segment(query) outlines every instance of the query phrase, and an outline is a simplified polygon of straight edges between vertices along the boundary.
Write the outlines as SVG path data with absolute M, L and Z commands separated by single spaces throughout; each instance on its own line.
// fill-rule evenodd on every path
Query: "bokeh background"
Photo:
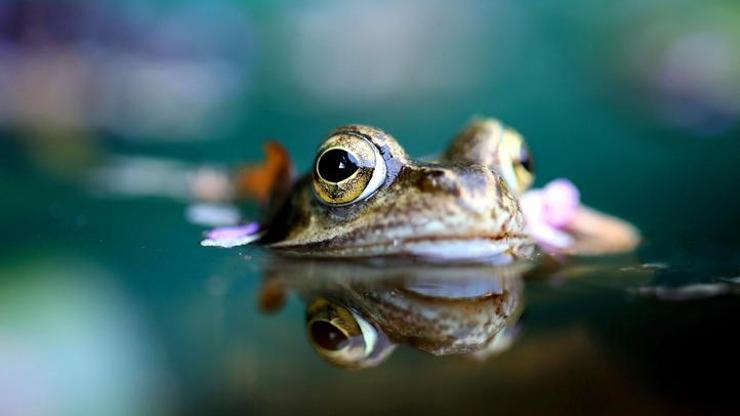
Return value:
M 158 414 L 244 411 L 258 413 L 320 403 L 312 394 L 329 394 L 320 388 L 304 390 L 312 382 L 368 389 L 413 367 L 432 365 L 430 359 L 407 358 L 368 378 L 325 370 L 302 342 L 301 306 L 296 300 L 278 320 L 259 317 L 253 304 L 259 276 L 233 252 L 204 250 L 197 245 L 202 228 L 187 222 L 187 180 L 202 167 L 230 167 L 263 157 L 261 142 L 272 137 L 286 144 L 301 171 L 307 168 L 321 139 L 336 125 L 353 122 L 377 125 L 395 135 L 413 155 L 433 155 L 474 115 L 496 116 L 525 135 L 536 158 L 538 185 L 562 176 L 578 184 L 586 203 L 634 222 L 646 236 L 639 260 L 688 268 L 681 278 L 698 280 L 718 269 L 738 274 L 740 214 L 740 4 L 730 0 L 629 0 L 607 3 L 582 0 L 522 2 L 512 0 L 290 1 L 127 1 L 111 2 L 4 1 L 0 5 L 0 224 L 4 237 L 0 245 L 0 413 L 9 415 L 84 414 Z M 581 410 L 598 413 L 619 401 L 591 394 Z M 460 386 L 481 385 L 482 369 L 472 379 L 449 362 L 437 370 L 459 372 Z M 534 374 L 512 398 L 545 389 L 528 384 Z M 641 390 L 619 377 L 610 386 Z M 610 374 L 595 356 L 592 372 Z M 580 347 L 579 332 L 563 340 Z M 651 393 L 640 393 L 641 400 L 651 403 Z

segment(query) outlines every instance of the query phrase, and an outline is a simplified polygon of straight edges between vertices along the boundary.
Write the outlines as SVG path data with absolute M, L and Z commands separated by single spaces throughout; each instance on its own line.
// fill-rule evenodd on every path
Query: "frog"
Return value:
M 233 180 L 235 191 L 226 193 L 259 201 L 265 208 L 263 221 L 232 227 L 221 227 L 208 232 L 201 246 L 232 247 L 255 243 L 286 256 L 322 258 L 346 258 L 367 259 L 408 258 L 436 262 L 485 262 L 506 264 L 518 260 L 537 260 L 552 257 L 565 261 L 575 256 L 601 256 L 632 252 L 642 241 L 639 229 L 628 222 L 582 204 L 579 189 L 566 178 L 554 179 L 541 189 L 530 189 L 535 177 L 532 154 L 522 135 L 494 118 L 478 118 L 473 120 L 453 138 L 447 149 L 437 158 L 413 159 L 392 135 L 376 127 L 354 124 L 339 127 L 332 131 L 318 148 L 311 169 L 297 178 L 287 150 L 276 142 L 267 142 L 267 163 L 241 169 Z
M 442 261 L 486 261 L 507 263 L 520 259 L 531 259 L 536 255 L 535 244 L 525 229 L 526 224 L 518 198 L 534 181 L 534 165 L 531 153 L 521 134 L 492 117 L 475 119 L 453 138 L 447 149 L 437 158 L 427 160 L 413 159 L 392 135 L 376 127 L 358 124 L 343 125 L 331 131 L 318 149 L 310 171 L 287 185 L 288 174 L 280 173 L 281 180 L 270 186 L 273 190 L 258 243 L 271 251 L 288 256 L 323 258 L 359 258 L 398 257 Z

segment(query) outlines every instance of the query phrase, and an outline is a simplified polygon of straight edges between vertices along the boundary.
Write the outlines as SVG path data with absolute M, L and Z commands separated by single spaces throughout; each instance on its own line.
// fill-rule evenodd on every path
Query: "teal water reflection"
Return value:
M 717 282 L 718 268 L 700 279 L 696 278 L 712 268 L 683 269 L 657 264 L 642 265 L 633 257 L 576 263 L 558 270 L 500 271 L 488 268 L 435 268 L 413 265 L 398 269 L 327 263 L 275 263 L 258 251 L 204 251 L 188 240 L 163 242 L 163 235 L 145 242 L 147 248 L 93 257 L 78 249 L 56 249 L 56 254 L 18 252 L 9 273 L 3 273 L 2 355 L 10 365 L 14 389 L 4 391 L 29 400 L 16 402 L 17 409 L 34 402 L 33 390 L 18 396 L 18 389 L 32 383 L 59 391 L 59 400 L 50 402 L 51 409 L 75 411 L 81 404 L 116 414 L 231 413 L 269 414 L 291 412 L 352 411 L 356 413 L 407 412 L 488 411 L 493 400 L 500 411 L 532 413 L 560 407 L 583 414 L 608 411 L 661 413 L 710 411 L 731 414 L 736 410 L 731 384 L 722 381 L 736 370 L 737 297 L 729 293 L 681 301 L 663 300 L 639 289 Z M 321 298 L 353 311 L 380 332 L 373 341 L 380 349 L 369 369 L 352 372 L 326 364 L 310 326 L 311 319 L 321 318 Z M 76 392 L 90 389 L 99 392 L 92 401 Z M 178 252 L 194 256 L 185 266 Z M 150 249 L 156 254 L 132 258 Z M 344 358 L 353 356 L 343 349 Z

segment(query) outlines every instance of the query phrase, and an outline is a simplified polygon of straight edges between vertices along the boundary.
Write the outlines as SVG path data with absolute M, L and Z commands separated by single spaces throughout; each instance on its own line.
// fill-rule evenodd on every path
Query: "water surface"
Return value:
M 56 392 L 45 404 L 54 409 L 73 409 L 89 400 L 93 409 L 114 409 L 116 414 L 227 413 L 269 414 L 314 412 L 368 414 L 383 412 L 440 414 L 452 412 L 529 414 L 567 408 L 573 413 L 732 414 L 739 411 L 732 380 L 738 368 L 738 267 L 731 254 L 719 252 L 680 263 L 662 262 L 650 245 L 633 254 L 603 259 L 579 260 L 546 269 L 505 270 L 407 265 L 400 268 L 320 262 L 291 267 L 289 262 L 275 262 L 256 249 L 209 249 L 198 246 L 201 228 L 184 221 L 185 203 L 159 198 L 118 198 L 98 195 L 65 183 L 25 176 L 20 181 L 54 196 L 46 201 L 39 191 L 37 202 L 23 201 L 28 210 L 9 226 L 14 243 L 5 245 L 0 276 L 0 328 L 3 365 L 15 381 L 3 388 L 2 398 L 23 410 L 43 389 L 32 389 L 40 380 Z M 307 326 L 307 306 L 319 298 L 348 301 L 347 290 L 355 291 L 348 306 L 362 312 L 370 323 L 378 318 L 379 295 L 398 292 L 423 302 L 426 314 L 444 307 L 451 323 L 482 309 L 495 318 L 498 298 L 506 291 L 516 294 L 516 301 L 508 300 L 509 344 L 489 354 L 477 354 L 475 342 L 461 349 L 436 347 L 454 342 L 454 331 L 431 343 L 423 338 L 434 334 L 434 327 L 409 335 L 389 334 L 395 349 L 368 368 L 349 370 L 331 364 L 314 349 Z M 466 310 L 465 299 L 477 299 L 478 305 Z M 492 322 L 466 322 L 468 329 Z M 491 328 L 481 339 L 495 335 Z M 98 392 L 92 400 L 85 392 Z

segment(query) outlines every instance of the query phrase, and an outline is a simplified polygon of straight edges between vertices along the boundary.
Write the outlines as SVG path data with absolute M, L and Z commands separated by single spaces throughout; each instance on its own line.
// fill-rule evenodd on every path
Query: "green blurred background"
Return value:
M 630 0 L 609 3 L 580 0 L 524 2 L 510 1 L 229 1 L 201 1 L 50 2 L 5 1 L 0 6 L 0 222 L 5 237 L 0 245 L 0 369 L 16 368 L 0 374 L 0 408 L 11 414 L 130 414 L 244 410 L 263 411 L 283 401 L 270 390 L 310 380 L 305 371 L 318 372 L 318 362 L 294 374 L 301 359 L 273 368 L 258 357 L 308 349 L 280 344 L 301 339 L 300 304 L 292 304 L 282 324 L 256 317 L 253 303 L 258 275 L 233 252 L 204 250 L 197 246 L 202 228 L 186 221 L 185 177 L 202 166 L 230 167 L 263 157 L 261 142 L 272 137 L 286 144 L 301 171 L 307 169 L 317 145 L 332 128 L 344 123 L 374 124 L 393 134 L 414 156 L 434 155 L 474 115 L 495 116 L 524 134 L 535 156 L 539 186 L 556 177 L 568 177 L 580 187 L 585 203 L 632 221 L 643 231 L 646 243 L 638 254 L 641 260 L 688 267 L 712 265 L 737 274 L 740 221 L 740 4 L 730 0 Z M 95 403 L 80 407 L 92 387 L 102 389 Z

